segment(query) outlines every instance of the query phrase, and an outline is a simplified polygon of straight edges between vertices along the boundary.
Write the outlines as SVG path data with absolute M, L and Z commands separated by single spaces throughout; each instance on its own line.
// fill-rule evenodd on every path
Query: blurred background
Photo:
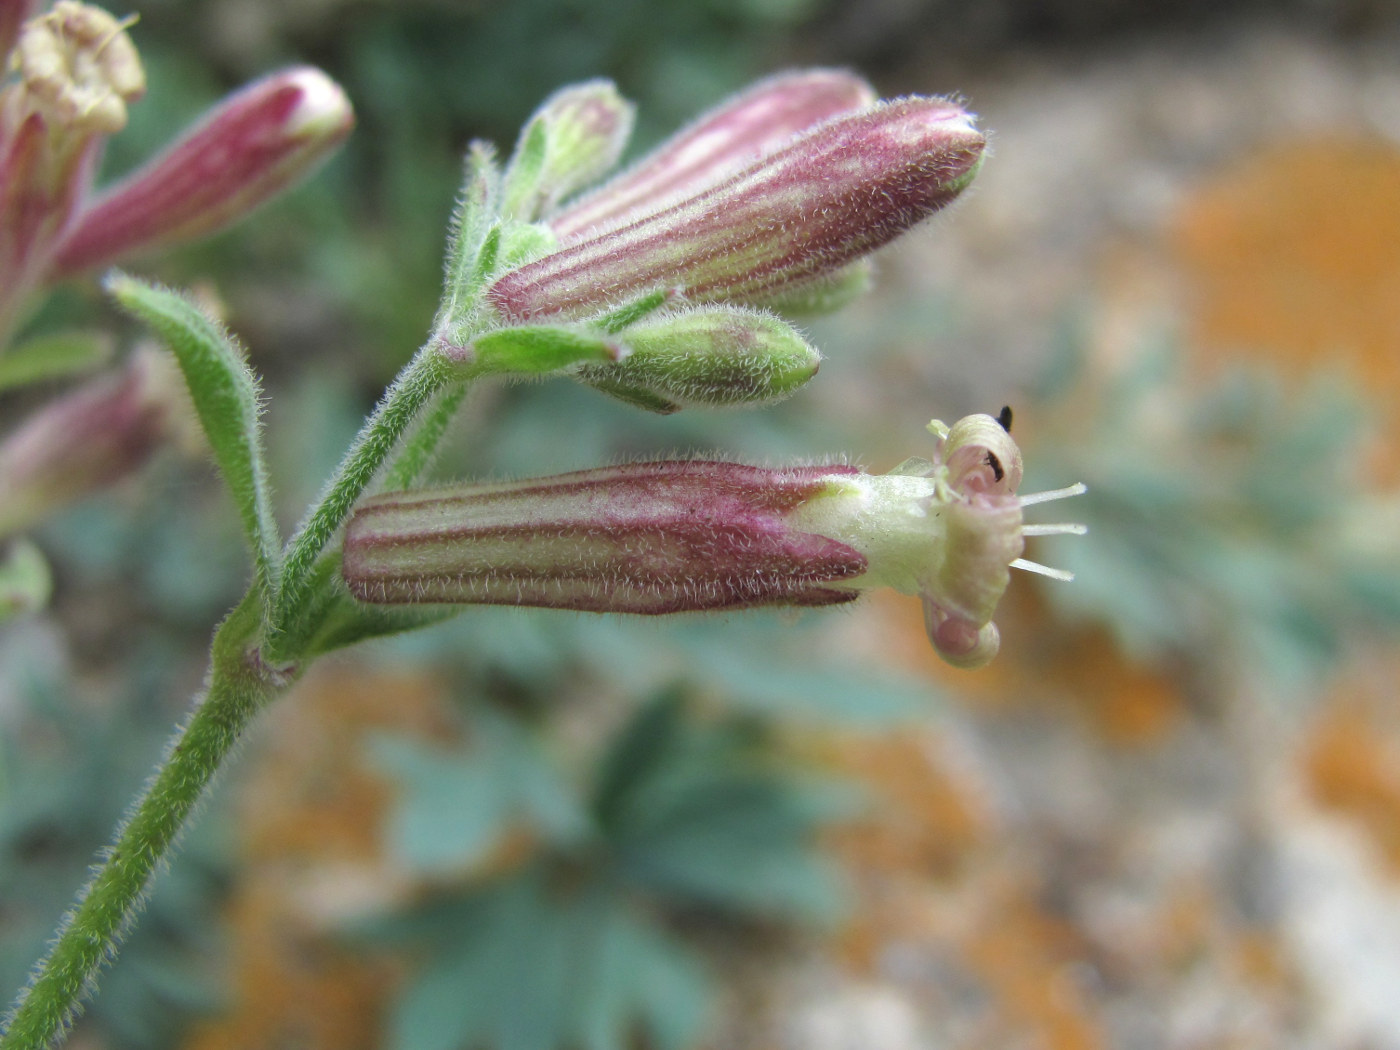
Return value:
M 1089 522 L 1088 538 L 1036 542 L 1029 556 L 1079 574 L 1071 585 L 1020 575 L 1002 605 L 1002 655 L 984 672 L 949 671 L 928 649 L 916 600 L 880 594 L 843 612 L 631 620 L 493 609 L 328 659 L 256 727 L 70 1041 L 77 1048 L 501 1050 L 921 1050 L 925 1048 L 1400 1048 L 1400 414 L 1400 7 L 1390 0 L 1239 2 L 812 0 L 510 0 L 149 0 L 132 4 L 150 91 L 106 156 L 109 176 L 126 170 L 227 90 L 282 63 L 315 62 L 346 86 L 360 121 L 346 148 L 313 181 L 222 236 L 130 268 L 217 297 L 267 382 L 272 470 L 284 524 L 296 520 L 385 384 L 424 337 L 438 294 L 443 233 L 469 138 L 509 145 L 536 103 L 561 83 L 608 75 L 641 107 L 633 155 L 756 76 L 796 65 L 848 65 L 888 94 L 958 93 L 992 131 L 992 157 L 960 204 L 882 254 L 873 295 L 809 329 L 828 359 L 812 386 L 773 410 L 649 417 L 564 383 L 481 390 L 460 419 L 440 477 L 540 474 L 677 450 L 717 450 L 761 463 L 849 454 L 876 472 L 926 451 L 924 423 L 1012 404 L 1032 490 L 1086 481 L 1091 493 L 1048 516 Z M 0 987 L 15 989 L 201 680 L 211 627 L 240 594 L 248 571 L 228 501 L 201 457 L 170 449 L 130 480 L 54 519 L 35 537 L 56 573 L 50 609 L 0 626 Z M 84 319 L 138 341 L 86 283 L 55 294 L 30 331 Z

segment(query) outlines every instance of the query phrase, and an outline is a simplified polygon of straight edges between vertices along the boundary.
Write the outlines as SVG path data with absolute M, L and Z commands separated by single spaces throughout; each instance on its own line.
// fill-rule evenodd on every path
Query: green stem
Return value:
M 436 454 L 438 447 L 469 388 L 468 384 L 461 383 L 444 391 L 430 410 L 424 413 L 414 433 L 405 439 L 400 453 L 390 467 L 384 479 L 384 488 L 389 491 L 407 488 L 418 482 Z
M 281 597 L 269 631 L 274 643 L 283 626 L 297 622 L 312 596 L 309 585 L 315 561 L 410 424 L 450 377 L 448 367 L 431 347 L 426 347 L 403 369 L 358 434 L 315 506 L 289 544 L 283 569 Z
M 112 958 L 160 863 L 168 857 L 187 818 L 252 717 L 290 684 L 292 675 L 274 673 L 262 665 L 253 647 L 258 631 L 260 600 L 252 591 L 222 624 L 214 639 L 207 688 L 184 727 L 176 734 L 164 761 L 85 888 L 61 926 L 58 938 L 37 968 L 33 981 L 17 1000 L 0 1042 L 0 1050 L 40 1050 L 53 1044 L 70 1023 L 103 964 Z

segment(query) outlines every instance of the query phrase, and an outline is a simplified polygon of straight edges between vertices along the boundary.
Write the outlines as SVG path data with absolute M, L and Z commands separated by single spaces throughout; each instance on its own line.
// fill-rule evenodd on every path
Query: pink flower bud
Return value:
M 506 320 L 517 322 L 550 315 L 585 316 L 621 299 L 659 288 L 674 287 L 691 300 L 740 302 L 765 299 L 833 273 L 882 245 L 954 199 L 976 172 L 986 142 L 964 110 L 948 100 L 914 97 L 889 102 L 826 121 L 729 178 L 689 198 L 564 247 L 500 277 L 488 290 L 487 299 Z
M 38 410 L 0 442 L 0 537 L 29 527 L 60 508 L 124 477 L 142 465 L 162 442 L 182 425 L 181 413 L 185 411 L 183 381 L 164 354 L 154 351 L 135 353 L 121 371 L 98 378 Z
M 198 124 L 149 163 L 103 193 L 82 212 L 58 248 L 53 277 L 59 277 L 111 263 L 119 257 L 156 246 L 207 235 L 228 226 L 315 169 L 348 134 L 354 123 L 353 111 L 341 88 L 318 69 L 299 67 L 278 72 L 249 85 L 221 102 Z
M 869 107 L 877 97 L 865 80 L 844 71 L 817 69 L 780 74 L 760 81 L 697 120 L 625 172 L 555 216 L 550 223 L 560 240 L 615 224 L 622 217 L 642 209 L 653 211 L 665 203 L 691 195 L 723 179 L 827 118 Z
M 922 597 L 932 645 L 955 666 L 980 667 L 994 656 L 1000 643 L 992 617 L 1014 567 L 1067 577 L 1021 558 L 1024 535 L 1083 532 L 1079 525 L 1023 525 L 1022 507 L 1083 492 L 1083 486 L 1023 497 L 1014 493 L 1021 476 L 1020 453 L 1007 432 L 991 416 L 970 416 L 950 428 L 936 422 L 929 427 L 938 439 L 932 460 L 909 460 L 889 475 L 875 476 L 846 465 L 764 468 L 722 462 L 676 461 L 633 464 L 530 481 L 386 494 L 363 503 L 347 527 L 341 572 L 355 597 L 377 603 L 435 602 L 513 604 L 588 611 L 662 613 L 768 605 L 827 605 L 851 600 L 864 590 L 884 586 Z

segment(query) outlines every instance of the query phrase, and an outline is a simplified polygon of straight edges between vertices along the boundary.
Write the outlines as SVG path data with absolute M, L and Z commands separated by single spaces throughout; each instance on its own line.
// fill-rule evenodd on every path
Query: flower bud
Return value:
M 178 427 L 185 396 L 182 381 L 164 354 L 152 350 L 133 354 L 122 371 L 98 378 L 41 408 L 0 442 L 0 537 L 25 529 L 62 507 L 130 474 Z
M 619 95 L 613 82 L 600 79 L 566 87 L 549 96 L 524 128 L 505 176 L 503 210 L 507 217 L 532 222 L 554 210 L 560 201 L 599 179 L 616 164 L 630 136 L 636 108 Z
M 876 94 L 864 80 L 845 71 L 817 69 L 780 74 L 760 81 L 697 120 L 625 172 L 550 220 L 560 240 L 612 225 L 631 212 L 655 210 L 664 203 L 698 193 L 827 118 L 868 107 L 876 101 Z
M 849 601 L 865 590 L 884 585 L 922 598 L 931 644 L 957 667 L 980 667 L 994 656 L 1000 641 L 992 617 L 1014 566 L 1068 578 L 1020 557 L 1025 534 L 1082 533 L 1079 525 L 1023 525 L 1022 506 L 1081 493 L 1082 487 L 1018 497 L 1021 453 L 991 416 L 971 416 L 948 428 L 936 422 L 929 427 L 938 439 L 932 460 L 909 460 L 890 475 L 874 476 L 845 465 L 763 468 L 721 462 L 681 461 L 642 463 L 521 482 L 389 494 L 369 500 L 356 511 L 346 531 L 341 571 L 353 595 L 377 603 L 442 602 L 511 604 L 593 611 L 664 613 L 777 604 L 820 605 Z
M 309 66 L 288 69 L 254 82 L 221 102 L 198 124 L 150 162 L 103 193 L 80 214 L 58 248 L 53 276 L 60 277 L 107 264 L 130 253 L 214 233 L 239 219 L 293 183 L 310 174 L 348 134 L 354 123 L 353 111 L 341 88 L 323 73 Z
M 909 97 L 829 120 L 722 182 L 691 197 L 560 249 L 501 277 L 488 289 L 487 300 L 510 322 L 548 316 L 583 317 L 616 302 L 656 288 L 675 287 L 690 300 L 745 302 L 767 298 L 836 272 L 885 243 L 954 199 L 976 172 L 985 142 L 966 112 L 949 100 Z
M 823 605 L 853 601 L 857 592 L 832 586 L 863 573 L 866 559 L 848 546 L 790 528 L 784 516 L 825 487 L 831 474 L 855 470 L 847 467 L 802 467 L 774 470 L 717 462 L 685 461 L 633 464 L 530 481 L 387 494 L 367 501 L 353 515 L 344 540 L 342 573 L 352 593 L 361 600 L 380 603 L 441 602 L 527 605 L 587 611 L 653 614 L 776 604 Z
M 718 306 L 693 308 L 642 321 L 625 329 L 619 338 L 630 353 L 615 363 L 583 366 L 575 371 L 580 380 L 623 399 L 658 411 L 674 411 L 684 406 L 729 406 L 775 402 L 791 395 L 817 373 L 821 355 L 794 328 L 775 316 L 741 308 Z

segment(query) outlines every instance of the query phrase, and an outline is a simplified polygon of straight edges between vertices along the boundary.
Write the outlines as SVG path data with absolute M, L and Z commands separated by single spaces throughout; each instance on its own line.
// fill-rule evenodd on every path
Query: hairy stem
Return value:
M 0 1050 L 40 1050 L 53 1044 L 71 1022 L 104 963 L 112 958 L 159 865 L 168 858 L 183 826 L 252 717 L 290 684 L 292 675 L 275 673 L 262 666 L 255 649 L 261 602 L 252 591 L 222 624 L 215 637 L 206 689 L 187 722 L 175 736 L 165 758 L 116 837 L 114 845 L 101 857 L 92 881 L 81 891 L 46 957 L 39 963 L 30 984 L 17 1000 L 0 1041 Z
M 311 596 L 309 582 L 317 558 L 414 419 L 448 380 L 448 371 L 441 358 L 432 350 L 426 347 L 403 369 L 358 434 L 316 504 L 288 545 L 283 571 L 281 597 L 271 625 L 270 638 L 273 648 L 279 644 L 277 636 L 284 626 L 297 622 Z
M 407 488 L 417 483 L 430 465 L 444 436 L 469 388 L 465 382 L 444 391 L 430 410 L 425 412 L 415 431 L 405 439 L 400 453 L 390 467 L 384 479 L 384 488 L 391 490 Z

